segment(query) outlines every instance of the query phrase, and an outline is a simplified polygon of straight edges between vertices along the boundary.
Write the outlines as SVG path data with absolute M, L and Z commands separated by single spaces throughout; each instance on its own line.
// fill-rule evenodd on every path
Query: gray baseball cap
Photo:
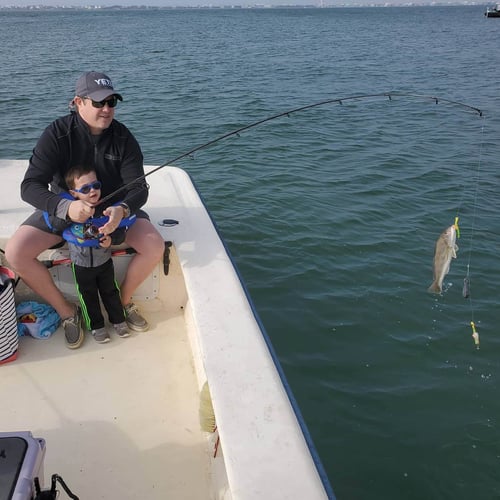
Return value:
M 75 96 L 88 97 L 95 101 L 101 101 L 114 94 L 121 102 L 123 100 L 121 95 L 115 91 L 111 79 L 106 74 L 98 72 L 93 71 L 82 74 L 76 83 Z

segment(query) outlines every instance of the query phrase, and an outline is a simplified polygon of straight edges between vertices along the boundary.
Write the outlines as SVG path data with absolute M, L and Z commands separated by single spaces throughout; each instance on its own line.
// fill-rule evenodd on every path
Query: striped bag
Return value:
M 18 344 L 18 334 L 16 312 L 14 294 L 14 282 L 15 276 L 13 272 L 6 267 L 0 266 L 0 364 L 15 360 L 17 356 Z

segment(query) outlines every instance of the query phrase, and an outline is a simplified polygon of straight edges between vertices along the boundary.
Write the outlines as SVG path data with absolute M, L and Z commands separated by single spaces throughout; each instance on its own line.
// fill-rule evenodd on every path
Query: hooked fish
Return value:
M 433 278 L 434 280 L 428 289 L 428 292 L 440 294 L 442 291 L 442 286 L 444 278 L 448 273 L 450 268 L 451 259 L 456 257 L 456 252 L 458 251 L 458 247 L 456 244 L 456 228 L 453 224 L 445 230 L 439 237 L 435 246 L 435 250 L 433 270 L 434 274 Z

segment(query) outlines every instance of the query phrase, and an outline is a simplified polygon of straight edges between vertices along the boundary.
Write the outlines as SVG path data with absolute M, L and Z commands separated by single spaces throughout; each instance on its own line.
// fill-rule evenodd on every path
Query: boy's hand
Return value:
M 112 241 L 110 236 L 108 235 L 103 235 L 99 240 L 100 247 L 107 248 L 111 245 Z
M 95 208 L 84 201 L 80 200 L 75 200 L 70 203 L 68 210 L 68 216 L 71 221 L 79 223 L 83 223 L 93 216 L 95 212 Z

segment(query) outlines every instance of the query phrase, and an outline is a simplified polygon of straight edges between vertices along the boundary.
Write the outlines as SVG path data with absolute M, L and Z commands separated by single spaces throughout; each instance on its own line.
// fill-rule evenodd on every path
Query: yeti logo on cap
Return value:
M 113 87 L 112 83 L 110 79 L 101 78 L 99 79 L 93 80 L 95 81 L 97 85 L 113 89 Z
M 108 75 L 99 72 L 91 71 L 80 76 L 76 83 L 75 95 L 77 96 L 90 98 L 96 101 L 101 101 L 114 94 L 121 102 L 122 96 L 114 90 L 113 84 Z

